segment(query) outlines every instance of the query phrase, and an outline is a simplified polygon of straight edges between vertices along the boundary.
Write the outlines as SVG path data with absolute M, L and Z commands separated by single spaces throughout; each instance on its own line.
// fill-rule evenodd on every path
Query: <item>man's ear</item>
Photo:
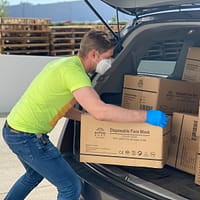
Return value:
M 88 54 L 88 57 L 94 59 L 96 55 L 96 50 L 95 49 L 91 50 Z

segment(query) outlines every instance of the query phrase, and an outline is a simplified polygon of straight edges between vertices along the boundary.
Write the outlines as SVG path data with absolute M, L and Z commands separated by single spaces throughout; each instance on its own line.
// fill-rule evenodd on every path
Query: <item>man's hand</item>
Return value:
M 73 120 L 80 121 L 81 120 L 81 116 L 82 112 L 81 111 L 76 109 L 72 107 L 66 114 L 65 112 L 65 117 Z
M 148 110 L 147 113 L 146 122 L 152 125 L 160 126 L 161 128 L 165 128 L 167 124 L 168 120 L 167 115 L 164 113 L 158 110 Z

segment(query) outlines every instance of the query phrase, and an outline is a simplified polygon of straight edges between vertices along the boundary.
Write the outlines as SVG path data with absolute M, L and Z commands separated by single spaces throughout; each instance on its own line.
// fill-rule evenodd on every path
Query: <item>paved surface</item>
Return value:
M 17 159 L 15 155 L 9 150 L 2 137 L 2 127 L 6 119 L 1 117 L 0 120 L 0 199 L 3 199 L 9 189 L 12 185 L 24 172 L 25 171 L 21 164 Z M 41 184 L 36 187 L 29 195 L 26 199 L 27 200 L 56 200 L 56 198 L 57 192 L 55 187 L 50 184 L 47 180 L 43 180 Z M 49 135 L 52 142 L 56 145 L 58 141 L 60 131 L 65 121 L 65 119 L 61 119 L 58 123 L 54 129 Z

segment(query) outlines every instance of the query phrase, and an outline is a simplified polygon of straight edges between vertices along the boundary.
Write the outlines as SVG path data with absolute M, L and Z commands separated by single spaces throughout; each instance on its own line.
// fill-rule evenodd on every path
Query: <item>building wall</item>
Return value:
M 31 56 L 11 55 L 0 55 L 0 64 L 1 62 L 0 69 L 0 115 L 3 115 L 4 113 L 8 113 L 23 93 L 33 79 L 40 71 L 44 66 L 44 65 L 50 61 L 58 58 L 59 57 L 37 56 Z

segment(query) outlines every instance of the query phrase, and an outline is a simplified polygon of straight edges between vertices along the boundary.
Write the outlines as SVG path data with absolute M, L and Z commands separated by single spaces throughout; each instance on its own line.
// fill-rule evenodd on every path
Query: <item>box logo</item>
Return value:
M 173 99 L 175 95 L 173 91 L 168 91 L 166 95 L 166 97 L 168 100 L 172 100 Z
M 94 133 L 95 137 L 98 138 L 102 138 L 103 139 L 105 137 L 106 133 L 104 129 L 100 127 L 98 128 L 94 131 Z
M 143 87 L 143 79 L 139 79 L 137 83 L 137 86 L 141 88 Z

